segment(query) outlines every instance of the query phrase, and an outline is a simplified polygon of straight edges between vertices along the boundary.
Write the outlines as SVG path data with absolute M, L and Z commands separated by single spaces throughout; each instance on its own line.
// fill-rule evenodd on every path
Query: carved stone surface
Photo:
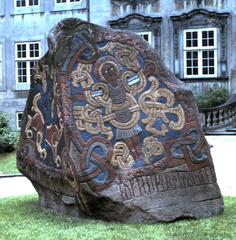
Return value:
M 223 212 L 223 201 L 217 182 L 209 148 L 199 124 L 196 106 L 191 92 L 164 67 L 153 49 L 142 39 L 134 34 L 107 29 L 76 19 L 66 19 L 52 29 L 48 37 L 49 51 L 39 62 L 32 77 L 31 86 L 24 115 L 20 144 L 17 154 L 17 162 L 19 170 L 30 179 L 38 192 L 41 205 L 61 212 L 79 217 L 85 215 L 110 220 L 128 222 L 146 222 L 169 221 L 183 217 L 191 217 L 195 218 L 212 216 Z

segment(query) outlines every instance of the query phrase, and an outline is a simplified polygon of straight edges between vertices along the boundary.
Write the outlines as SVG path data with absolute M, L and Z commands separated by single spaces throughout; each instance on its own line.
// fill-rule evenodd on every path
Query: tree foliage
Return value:
M 210 108 L 218 106 L 223 104 L 228 100 L 229 96 L 229 95 L 227 90 L 223 88 L 218 88 L 220 89 L 211 90 L 207 93 L 203 95 L 197 96 L 196 100 L 197 102 L 198 108 L 201 109 L 206 108 Z
M 13 132 L 9 126 L 9 121 L 6 115 L 2 113 L 0 113 L 0 152 L 9 152 L 14 150 L 15 149 L 18 142 L 19 136 L 19 134 L 15 132 Z

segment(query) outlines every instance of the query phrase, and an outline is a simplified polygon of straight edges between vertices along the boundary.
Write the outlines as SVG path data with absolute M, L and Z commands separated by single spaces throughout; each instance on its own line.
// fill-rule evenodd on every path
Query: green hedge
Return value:
M 208 108 L 210 108 L 218 106 L 223 104 L 228 100 L 229 96 L 228 92 L 227 90 L 223 88 L 218 88 L 220 89 L 211 90 L 207 93 L 203 95 L 197 96 L 196 98 L 197 104 L 199 109 Z
M 0 152 L 9 152 L 13 151 L 16 147 L 19 139 L 19 133 L 15 132 L 13 132 L 9 126 L 9 121 L 7 117 L 4 113 L 0 113 Z

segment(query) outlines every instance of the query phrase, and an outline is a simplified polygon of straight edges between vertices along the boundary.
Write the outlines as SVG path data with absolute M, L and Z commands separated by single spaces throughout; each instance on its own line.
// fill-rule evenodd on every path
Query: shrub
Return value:
M 8 124 L 8 120 L 5 114 L 1 113 L 0 114 L 0 129 L 5 128 L 7 128 L 9 123 Z
M 220 89 L 211 90 L 207 93 L 203 95 L 197 96 L 196 98 L 197 104 L 199 109 L 206 108 L 210 108 L 218 106 L 223 104 L 228 100 L 229 96 L 228 92 L 227 90 L 223 88 L 218 88 Z
M 9 122 L 7 117 L 5 114 L 1 113 L 0 114 L 0 153 L 3 152 L 10 152 L 14 150 L 15 149 L 18 142 L 19 136 L 19 134 L 15 132 L 13 132 L 9 126 Z

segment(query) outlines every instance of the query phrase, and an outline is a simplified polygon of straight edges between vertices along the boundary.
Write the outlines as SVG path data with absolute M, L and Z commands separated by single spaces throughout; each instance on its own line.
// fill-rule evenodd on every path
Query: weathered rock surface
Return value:
M 38 63 L 31 82 L 31 87 L 24 115 L 20 144 L 17 154 L 17 162 L 19 170 L 30 179 L 38 192 L 41 205 L 74 216 L 86 215 L 102 219 L 127 222 L 146 222 L 169 221 L 184 217 L 198 218 L 212 216 L 223 212 L 223 201 L 217 182 L 208 144 L 205 139 L 198 120 L 197 110 L 192 93 L 164 67 L 153 49 L 141 38 L 131 33 L 114 31 L 75 19 L 66 19 L 52 29 L 48 39 L 49 51 Z

